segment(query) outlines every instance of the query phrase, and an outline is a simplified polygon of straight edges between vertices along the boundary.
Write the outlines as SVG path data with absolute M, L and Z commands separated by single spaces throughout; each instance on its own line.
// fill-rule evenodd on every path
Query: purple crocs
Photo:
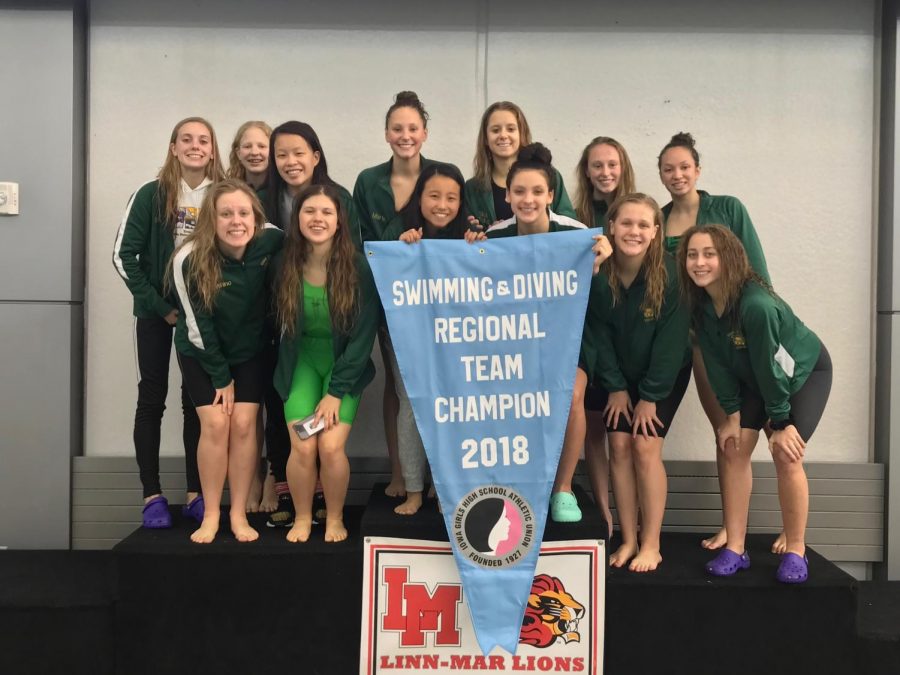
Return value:
M 197 522 L 202 523 L 205 511 L 205 503 L 202 495 L 198 495 L 188 504 L 183 505 L 182 510 L 182 516 L 186 518 L 194 518 Z
M 750 568 L 750 560 L 749 555 L 746 551 L 740 555 L 729 549 L 723 547 L 716 557 L 706 564 L 705 568 L 708 573 L 715 576 L 725 577 L 735 575 L 738 571 Z
M 794 553 L 786 553 L 782 555 L 781 562 L 776 573 L 776 580 L 782 583 L 791 584 L 796 584 L 805 582 L 808 578 L 808 560 L 806 556 L 801 556 Z
M 144 505 L 142 515 L 143 527 L 150 529 L 164 529 L 172 527 L 172 519 L 168 507 L 168 501 L 164 496 L 159 495 L 148 502 Z

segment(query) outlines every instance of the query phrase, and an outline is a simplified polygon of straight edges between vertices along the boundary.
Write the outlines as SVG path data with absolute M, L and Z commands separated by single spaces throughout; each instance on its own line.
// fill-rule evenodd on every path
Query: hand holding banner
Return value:
M 424 444 L 480 647 L 486 655 L 497 645 L 514 654 L 526 603 L 531 587 L 570 405 L 593 262 L 591 230 L 581 230 L 468 244 L 462 241 L 426 241 L 413 245 L 398 243 L 366 243 L 366 250 L 385 311 L 400 370 Z

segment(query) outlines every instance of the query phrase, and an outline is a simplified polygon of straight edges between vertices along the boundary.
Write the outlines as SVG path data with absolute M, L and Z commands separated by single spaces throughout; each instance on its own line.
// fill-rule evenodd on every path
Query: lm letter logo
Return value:
M 461 600 L 461 584 L 437 584 L 432 594 L 424 583 L 408 583 L 409 569 L 405 567 L 384 567 L 383 572 L 383 583 L 387 589 L 387 610 L 382 616 L 382 630 L 399 632 L 401 647 L 426 647 L 426 633 L 434 634 L 434 646 L 459 646 L 461 637 L 456 614 Z

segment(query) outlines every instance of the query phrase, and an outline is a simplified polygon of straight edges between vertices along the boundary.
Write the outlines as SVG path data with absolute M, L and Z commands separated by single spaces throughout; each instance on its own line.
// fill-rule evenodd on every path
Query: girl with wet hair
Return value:
M 272 131 L 271 127 L 263 121 L 254 120 L 246 122 L 239 127 L 232 142 L 227 177 L 245 181 L 259 194 L 266 182 L 269 159 L 269 141 Z
M 291 542 L 307 542 L 313 521 L 313 498 L 318 474 L 321 481 L 326 509 L 324 541 L 337 543 L 348 537 L 342 514 L 349 481 L 349 466 L 345 447 L 364 387 L 374 378 L 375 369 L 370 357 L 378 324 L 379 307 L 372 274 L 363 255 L 353 245 L 339 189 L 332 185 L 309 185 L 296 197 L 286 233 L 286 241 L 279 268 L 275 302 L 281 337 L 274 385 L 284 401 L 284 415 L 291 432 L 291 452 L 286 470 L 296 516 L 286 538 Z M 303 437 L 297 425 L 312 416 L 314 427 L 321 423 L 322 431 Z
M 621 546 L 610 556 L 610 566 L 621 567 L 627 564 L 632 572 L 654 571 L 661 562 L 660 535 L 667 494 L 667 479 L 662 459 L 663 443 L 690 379 L 688 314 L 680 299 L 674 259 L 663 250 L 661 213 L 656 201 L 641 193 L 620 196 L 609 211 L 609 234 L 614 252 L 593 281 L 585 324 L 583 352 L 589 375 L 607 394 L 603 410 L 609 442 L 611 474 L 622 538 Z M 638 540 L 638 509 L 643 517 Z
M 803 465 L 807 444 L 821 418 L 831 389 L 832 369 L 829 353 L 818 337 L 803 324 L 753 267 L 740 240 L 729 228 L 719 225 L 700 225 L 686 230 L 678 250 L 678 266 L 681 286 L 687 301 L 710 383 L 726 418 L 715 431 L 721 456 L 720 478 L 727 542 L 718 555 L 707 563 L 706 570 L 715 576 L 729 576 L 750 566 L 750 558 L 744 546 L 752 485 L 751 455 L 757 442 L 760 429 L 764 429 L 775 464 L 786 546 L 775 579 L 785 583 L 803 583 L 808 577 L 808 561 L 805 555 L 805 530 L 808 513 L 808 484 Z
M 164 290 L 164 280 L 173 250 L 194 230 L 199 209 L 210 186 L 224 177 L 215 133 L 211 124 L 201 117 L 190 117 L 177 122 L 171 133 L 163 166 L 156 179 L 145 183 L 130 198 L 116 236 L 112 262 L 133 296 L 137 360 L 140 376 L 133 437 L 144 497 L 143 526 L 149 528 L 167 528 L 172 526 L 167 499 L 162 493 L 159 476 L 159 456 L 162 418 L 168 390 L 168 377 L 173 331 L 179 314 L 175 298 Z M 186 388 L 182 383 L 183 433 L 187 490 L 183 516 L 203 520 L 204 507 L 197 465 L 197 446 L 200 433 L 200 423 Z
M 208 192 L 201 209 L 196 228 L 173 256 L 171 275 L 180 308 L 175 334 L 175 344 L 184 381 L 201 422 L 198 461 L 205 511 L 200 527 L 190 536 L 195 543 L 212 543 L 218 531 L 223 487 L 227 475 L 230 492 L 230 527 L 236 539 L 242 543 L 258 539 L 258 532 L 247 523 L 246 504 L 257 462 L 256 419 L 267 381 L 263 355 L 266 342 L 265 318 L 271 280 L 271 260 L 281 247 L 284 233 L 266 222 L 256 194 L 245 182 L 227 178 Z
M 523 111 L 518 105 L 508 101 L 498 101 L 488 106 L 481 118 L 474 161 L 474 176 L 465 183 L 465 199 L 471 223 L 485 229 L 498 221 L 510 218 L 513 214 L 506 198 L 508 171 L 516 161 L 520 150 L 532 143 L 531 132 Z M 552 212 L 561 216 L 576 217 L 560 174 L 555 169 L 551 181 L 554 196 L 551 205 Z
M 665 245 L 668 252 L 674 255 L 685 231 L 696 225 L 721 224 L 734 232 L 745 248 L 752 267 L 767 283 L 771 283 L 764 254 L 756 230 L 744 205 L 735 197 L 723 195 L 712 195 L 696 187 L 701 171 L 699 153 L 696 148 L 696 141 L 690 133 L 680 131 L 670 139 L 658 156 L 659 177 L 673 199 L 662 208 L 665 225 Z M 692 351 L 694 378 L 702 407 L 714 430 L 721 426 L 725 416 L 710 386 L 699 347 L 695 344 Z M 720 548 L 727 543 L 727 530 L 723 526 L 717 533 L 701 542 L 702 547 L 712 550 Z M 773 552 L 779 553 L 784 551 L 784 534 L 777 538 L 772 547 Z M 721 451 L 716 449 L 717 466 L 721 474 L 723 457 Z
M 553 181 L 557 173 L 552 166 L 552 155 L 546 147 L 539 143 L 534 143 L 521 149 L 507 176 L 507 195 L 513 214 L 511 218 L 496 223 L 483 232 L 468 231 L 465 236 L 467 241 L 538 234 L 587 228 L 584 224 L 572 218 L 553 213 L 550 208 L 554 198 Z M 584 394 L 586 381 L 583 370 L 580 375 L 576 374 L 566 434 L 550 501 L 550 516 L 557 522 L 579 522 L 582 514 L 571 486 L 584 438 Z M 593 248 L 595 255 L 594 274 L 611 251 L 607 239 L 598 233 Z

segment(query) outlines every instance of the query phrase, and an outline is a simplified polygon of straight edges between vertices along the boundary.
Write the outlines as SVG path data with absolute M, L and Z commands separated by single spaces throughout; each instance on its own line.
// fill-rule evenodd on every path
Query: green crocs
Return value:
M 558 492 L 551 495 L 550 504 L 551 517 L 554 522 L 565 523 L 579 522 L 582 518 L 582 513 L 578 505 L 576 497 L 572 493 L 566 492 Z

